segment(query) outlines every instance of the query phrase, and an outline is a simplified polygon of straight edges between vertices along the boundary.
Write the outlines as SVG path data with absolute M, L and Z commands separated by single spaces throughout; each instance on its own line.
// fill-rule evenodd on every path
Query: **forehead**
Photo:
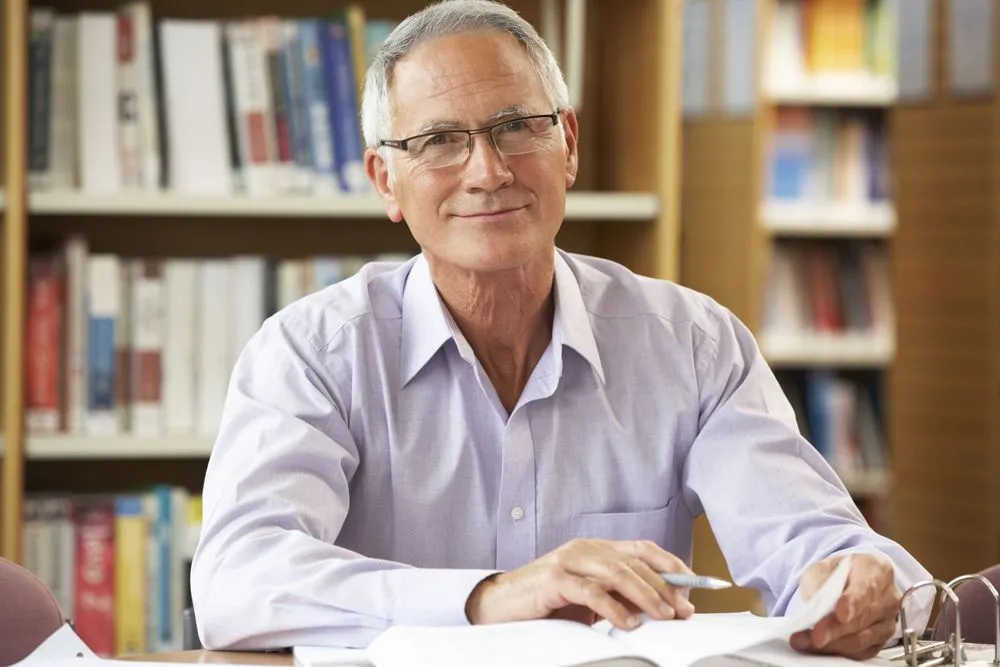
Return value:
M 397 134 L 406 134 L 431 123 L 451 122 L 471 128 L 502 109 L 514 106 L 536 109 L 541 113 L 551 111 L 541 80 L 523 45 L 509 34 L 483 31 L 443 37 L 421 44 L 396 64 L 393 77 L 393 124 Z

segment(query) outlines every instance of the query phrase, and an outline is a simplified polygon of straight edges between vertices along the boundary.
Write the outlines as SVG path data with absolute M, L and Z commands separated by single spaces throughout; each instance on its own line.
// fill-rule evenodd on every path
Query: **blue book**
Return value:
M 360 130 L 356 83 L 346 20 L 343 15 L 335 15 L 326 23 L 321 42 L 321 47 L 329 113 L 330 130 L 334 146 L 334 159 L 342 190 L 351 193 L 366 192 L 369 188 L 369 182 L 365 173 L 362 138 Z

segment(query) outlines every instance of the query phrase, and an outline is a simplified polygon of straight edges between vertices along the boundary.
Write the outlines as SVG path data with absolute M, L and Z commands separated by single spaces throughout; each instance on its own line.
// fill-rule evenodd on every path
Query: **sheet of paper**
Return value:
M 72 660 L 79 661 L 83 659 L 98 660 L 98 658 L 75 632 L 69 623 L 65 623 L 55 632 L 45 640 L 28 656 L 13 667 L 31 667 L 35 665 L 47 665 L 56 660 Z
M 304 667 L 371 667 L 372 663 L 368 659 L 365 649 L 351 649 L 315 646 L 298 646 L 293 648 L 293 655 L 296 662 Z
M 995 0 L 951 0 L 949 4 L 949 78 L 952 94 L 966 96 L 987 95 L 992 93 L 994 86 L 994 12 Z
M 757 617 L 752 615 L 714 614 L 695 614 L 684 621 L 646 621 L 636 630 L 629 632 L 613 630 L 610 635 L 655 661 L 660 667 L 687 667 L 708 657 L 738 653 L 743 654 L 749 647 L 764 646 L 766 651 L 801 658 L 787 643 L 792 633 L 812 627 L 819 620 L 832 612 L 846 584 L 850 566 L 850 557 L 845 557 L 824 584 L 796 615 L 787 617 Z
M 393 626 L 382 633 L 369 645 L 367 652 L 370 660 L 379 667 L 506 667 L 512 666 L 567 667 L 603 661 L 611 661 L 628 654 L 628 648 L 597 632 L 587 625 L 563 620 L 538 620 L 477 626 L 419 627 Z M 632 660 L 635 665 L 648 663 Z M 624 661 L 616 664 L 630 664 Z
M 901 100 L 915 102 L 928 99 L 931 93 L 932 36 L 933 32 L 934 10 L 932 0 L 907 0 L 895 3 L 897 14 L 897 38 L 898 42 L 897 71 L 898 95 Z
M 683 13 L 682 60 L 682 104 L 683 116 L 691 118 L 707 115 L 709 108 L 710 72 L 710 6 L 708 0 L 686 0 Z

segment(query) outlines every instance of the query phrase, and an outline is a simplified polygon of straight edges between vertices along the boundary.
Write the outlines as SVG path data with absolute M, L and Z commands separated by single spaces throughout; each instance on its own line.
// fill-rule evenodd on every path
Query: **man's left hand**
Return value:
M 804 652 L 836 654 L 862 661 L 875 656 L 892 636 L 896 628 L 900 599 L 894 580 L 894 570 L 886 560 L 869 554 L 853 554 L 846 586 L 833 612 L 818 622 L 812 629 L 794 634 L 789 640 L 793 648 Z M 834 556 L 811 565 L 800 578 L 800 594 L 806 601 L 815 594 L 836 568 L 843 556 Z

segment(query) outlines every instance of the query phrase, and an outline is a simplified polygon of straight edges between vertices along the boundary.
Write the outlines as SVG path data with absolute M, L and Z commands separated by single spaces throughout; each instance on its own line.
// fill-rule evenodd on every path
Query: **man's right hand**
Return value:
M 654 619 L 688 618 L 695 610 L 683 591 L 666 583 L 658 574 L 664 572 L 692 573 L 679 558 L 648 541 L 612 541 L 575 539 L 523 567 L 485 579 L 471 593 L 466 604 L 466 614 L 472 625 L 558 617 L 590 621 L 605 618 L 618 628 L 631 630 L 638 625 L 637 612 L 644 612 Z

